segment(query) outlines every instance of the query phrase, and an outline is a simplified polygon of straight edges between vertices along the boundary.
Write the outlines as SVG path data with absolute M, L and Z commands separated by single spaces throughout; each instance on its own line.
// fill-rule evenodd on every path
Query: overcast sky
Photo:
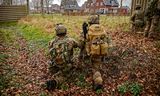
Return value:
M 131 4 L 131 0 L 124 0 L 123 2 L 123 6 L 130 6 Z M 57 4 L 60 5 L 60 1 L 62 0 L 54 0 L 53 4 Z M 79 6 L 80 4 L 80 6 L 86 1 L 88 0 L 86 0 L 80 0 Z M 119 0 L 118 0 L 119 2 L 121 1 Z

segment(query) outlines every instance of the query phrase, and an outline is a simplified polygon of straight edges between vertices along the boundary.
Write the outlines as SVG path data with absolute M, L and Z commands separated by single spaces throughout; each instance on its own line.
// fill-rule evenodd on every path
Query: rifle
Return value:
M 82 31 L 83 35 L 83 39 L 81 43 L 82 43 L 80 53 L 80 58 L 83 59 L 84 59 L 84 58 L 86 54 L 86 50 L 85 49 L 87 36 L 86 36 L 88 33 L 88 25 L 85 21 L 82 25 L 82 27 L 83 33 Z
M 84 38 L 86 41 L 86 35 L 88 32 L 88 25 L 85 21 L 82 26 Z

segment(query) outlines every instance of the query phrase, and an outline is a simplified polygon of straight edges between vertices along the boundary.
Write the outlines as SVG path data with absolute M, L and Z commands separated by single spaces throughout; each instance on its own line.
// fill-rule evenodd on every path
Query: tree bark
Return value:
M 49 14 L 49 6 L 50 0 L 45 0 L 46 2 L 47 13 Z
M 43 0 L 41 0 L 41 13 L 43 17 L 44 13 L 44 9 L 43 6 L 44 8 Z
M 121 0 L 120 4 L 120 8 L 122 8 L 123 2 L 123 0 Z
M 27 12 L 29 15 L 29 0 L 27 0 Z

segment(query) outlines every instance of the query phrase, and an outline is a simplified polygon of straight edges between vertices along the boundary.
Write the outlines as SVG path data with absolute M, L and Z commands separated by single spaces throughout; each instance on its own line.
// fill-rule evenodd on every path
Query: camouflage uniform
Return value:
M 144 13 L 141 9 L 141 6 L 140 5 L 136 5 L 136 9 L 133 13 L 131 17 L 132 29 L 133 32 L 142 31 L 142 27 L 144 26 Z
M 90 57 L 90 61 L 92 62 L 89 62 L 93 65 L 91 65 L 92 67 L 93 77 L 93 81 L 94 85 L 93 86 L 94 90 L 96 90 L 102 88 L 103 82 L 102 76 L 100 70 L 101 72 L 102 66 L 102 62 L 103 64 L 102 59 L 103 56 L 97 56 L 99 55 L 95 56 L 89 55 L 88 52 L 86 52 Z M 89 24 L 89 29 L 88 27 L 89 31 L 90 31 L 92 27 L 97 26 L 99 26 L 99 16 L 93 15 L 95 16 L 92 16 L 90 17 L 88 22 Z M 87 46 L 89 46 L 89 44 L 90 44 L 88 40 L 89 40 L 88 36 L 85 42 L 85 50 L 87 51 Z M 106 39 L 108 42 L 108 36 L 107 38 L 103 38 Z
M 86 22 L 84 22 L 82 26 L 83 32 L 83 34 L 81 34 L 80 39 L 81 47 L 81 49 L 80 52 L 81 50 L 80 55 L 80 59 L 87 58 L 86 52 L 85 48 L 86 42 L 88 31 L 90 26 L 94 24 L 99 24 L 99 15 L 91 15 L 88 19 L 88 23 Z
M 160 0 L 152 0 L 149 2 L 148 9 L 147 7 L 145 15 L 147 19 L 146 18 L 147 22 L 146 20 L 146 26 L 144 32 L 145 30 L 145 37 L 154 38 L 158 37 L 158 39 L 160 39 L 159 36 L 160 38 L 160 33 L 156 33 L 159 31 L 160 31 L 160 29 L 157 28 L 159 28 L 160 20 Z
M 79 46 L 78 42 L 73 39 L 68 37 L 69 36 L 66 36 L 67 29 L 62 25 L 57 25 L 56 30 L 56 35 L 57 35 L 54 40 L 53 40 L 49 43 L 49 47 L 50 51 L 49 51 L 51 56 L 51 60 L 49 68 L 50 72 L 52 76 L 52 78 L 56 83 L 56 87 L 58 87 L 64 82 L 68 79 L 72 77 L 71 75 L 74 73 L 72 73 L 74 69 L 72 69 L 77 67 L 74 62 L 73 57 L 74 59 L 73 54 L 73 49 L 79 47 Z M 66 50 L 62 52 L 64 53 L 60 53 L 62 57 L 61 59 L 56 59 L 61 56 L 57 53 L 65 49 L 66 49 Z M 58 48 L 59 44 L 64 44 L 64 46 L 60 48 Z

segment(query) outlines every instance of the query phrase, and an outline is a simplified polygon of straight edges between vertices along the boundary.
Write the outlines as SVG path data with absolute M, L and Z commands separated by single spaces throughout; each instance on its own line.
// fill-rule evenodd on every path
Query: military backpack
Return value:
M 88 55 L 107 55 L 108 53 L 109 46 L 107 42 L 105 40 L 106 36 L 107 38 L 106 34 L 103 29 L 99 24 L 95 24 L 89 27 L 89 29 L 87 39 L 88 41 L 86 45 L 86 50 Z
M 69 44 L 66 39 L 62 39 L 64 40 L 59 40 L 55 43 L 54 43 L 50 53 L 53 60 L 56 64 L 63 64 L 71 62 L 70 61 L 69 48 Z

